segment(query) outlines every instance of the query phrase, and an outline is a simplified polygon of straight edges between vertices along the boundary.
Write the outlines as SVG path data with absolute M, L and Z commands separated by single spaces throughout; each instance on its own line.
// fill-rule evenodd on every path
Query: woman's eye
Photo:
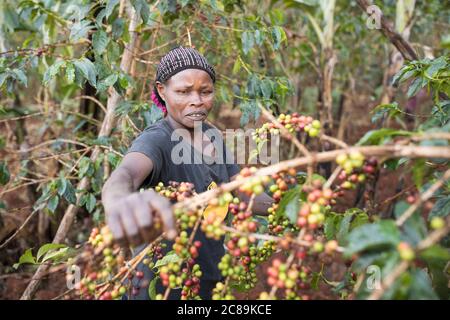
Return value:
M 202 94 L 207 95 L 211 94 L 213 92 L 211 91 L 203 91 Z
M 185 94 L 188 92 L 185 90 L 178 90 L 177 92 L 180 94 Z

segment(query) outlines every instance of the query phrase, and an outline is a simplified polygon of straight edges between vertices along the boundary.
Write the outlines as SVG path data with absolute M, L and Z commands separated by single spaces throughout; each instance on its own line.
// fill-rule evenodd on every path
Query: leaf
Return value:
M 103 79 L 98 82 L 97 87 L 98 92 L 102 92 L 109 88 L 109 87 L 114 85 L 118 79 L 118 76 L 115 72 L 104 79 Z
M 91 213 L 94 209 L 97 201 L 95 197 L 92 193 L 90 193 L 86 200 L 86 208 L 90 214 Z
M 175 263 L 182 261 L 182 260 L 177 254 L 173 252 L 169 252 L 161 259 L 157 261 L 154 267 L 155 268 L 157 268 L 168 264 L 172 262 Z
M 157 276 L 154 278 L 153 278 L 149 285 L 148 289 L 148 293 L 151 300 L 156 300 L 156 287 L 157 281 L 161 278 Z
M 42 260 L 42 262 L 45 262 L 49 260 L 53 260 L 55 261 L 65 256 L 67 252 L 69 249 L 69 247 L 65 247 L 63 248 L 58 249 L 60 250 L 52 251 L 54 250 L 47 252 L 47 253 Z
M 109 42 L 109 39 L 106 32 L 100 29 L 101 30 L 96 31 L 92 36 L 92 44 L 94 51 L 97 55 L 101 55 L 106 49 L 107 46 Z
M 436 202 L 431 211 L 428 218 L 430 220 L 435 217 L 446 217 L 450 212 L 450 195 L 447 195 L 449 196 L 439 198 Z
M 149 111 L 145 112 L 143 115 L 146 121 L 146 125 L 149 126 L 147 125 L 153 124 L 160 120 L 164 118 L 164 114 L 163 111 L 154 104 L 152 104 Z
M 435 77 L 439 70 L 444 69 L 445 69 L 447 65 L 446 58 L 445 56 L 442 56 L 438 58 L 434 60 L 433 60 L 426 70 L 425 73 L 428 77 L 432 78 L 436 78 Z
M 390 118 L 392 118 L 397 116 L 402 113 L 398 106 L 398 103 L 394 102 L 395 103 L 387 104 L 383 104 L 378 106 L 371 111 L 374 115 L 372 116 L 371 121 L 373 123 L 381 119 L 386 116 Z
M 358 142 L 357 145 L 379 145 L 384 143 L 391 139 L 392 137 L 399 136 L 410 136 L 414 133 L 408 131 L 385 128 L 380 129 L 368 131 Z
M 418 190 L 419 189 L 420 189 L 423 183 L 424 176 L 426 172 L 426 168 L 425 163 L 427 162 L 423 159 L 416 159 L 413 168 L 413 180 Z
M 260 85 L 262 93 L 265 99 L 270 99 L 272 92 L 272 83 L 269 79 L 265 79 L 263 80 L 262 80 Z
M 253 32 L 248 31 L 244 31 L 242 34 L 241 43 L 242 41 L 242 46 L 244 54 L 248 54 L 248 53 L 252 48 L 254 45 L 254 39 Z
M 80 39 L 83 38 L 87 38 L 87 37 L 89 30 L 93 29 L 94 27 L 92 26 L 90 21 L 86 20 L 80 20 L 82 21 L 75 22 L 72 26 L 70 30 L 70 33 L 69 38 L 71 42 L 75 42 Z
M 30 248 L 26 250 L 24 254 L 23 253 L 19 259 L 19 262 L 13 265 L 13 268 L 16 269 L 22 264 L 28 263 L 32 264 L 36 264 L 35 258 L 33 257 L 31 248 Z
M 416 269 L 411 271 L 411 276 L 412 282 L 410 286 L 408 299 L 415 300 L 429 300 L 433 299 L 434 300 L 438 298 L 432 287 L 431 280 L 428 274 L 424 270 Z
M 409 98 L 417 94 L 419 90 L 425 86 L 427 82 L 425 78 L 419 77 L 414 80 L 409 87 L 407 93 L 407 97 Z
M 68 83 L 73 83 L 75 79 L 75 69 L 73 63 L 69 62 L 67 62 L 66 67 L 66 69 L 65 73 Z
M 436 244 L 432 246 L 431 246 L 420 252 L 420 257 L 425 260 L 441 260 L 446 262 L 450 260 L 450 253 L 448 249 L 442 247 L 442 246 Z
M 67 180 L 67 185 L 64 193 L 63 196 L 68 202 L 72 204 L 76 204 L 76 194 L 75 189 L 69 180 Z
M 150 8 L 148 5 L 146 0 L 132 0 L 131 2 L 137 13 L 138 12 L 139 13 L 141 17 L 144 24 L 148 24 L 150 15 Z
M 66 245 L 62 244 L 53 243 L 49 243 L 41 246 L 38 251 L 36 256 L 36 260 L 39 261 L 41 257 L 51 250 L 54 250 L 66 247 Z
M 112 13 L 114 9 L 119 2 L 119 0 L 109 0 L 106 6 L 105 11 L 105 17 L 108 18 Z
M 125 29 L 125 20 L 122 18 L 118 18 L 116 19 L 115 19 L 112 25 L 112 35 L 114 40 L 115 40 L 119 39 L 122 35 Z
M 396 246 L 400 240 L 400 233 L 393 220 L 382 220 L 375 223 L 363 225 L 355 229 L 348 235 L 347 239 L 348 245 L 345 251 L 345 255 L 349 257 L 353 254 L 362 251 L 383 247 Z
M 27 76 L 25 74 L 23 70 L 19 69 L 13 69 L 12 71 L 14 75 L 15 80 L 16 79 L 26 87 L 27 87 Z
M 274 49 L 277 50 L 280 48 L 281 43 L 285 40 L 286 40 L 286 36 L 285 32 L 283 28 L 279 26 L 273 26 L 275 27 L 271 27 L 271 33 L 274 43 Z
M 50 212 L 54 213 L 59 203 L 59 196 L 55 195 L 51 197 L 47 203 L 47 207 Z
M 417 245 L 420 241 L 424 239 L 427 233 L 427 229 L 424 220 L 417 210 L 409 219 L 407 219 L 403 225 L 403 232 L 402 237 L 408 242 L 414 244 L 412 245 Z M 394 211 L 394 217 L 398 218 L 411 206 L 404 201 L 400 201 L 395 204 Z
M 301 190 L 299 185 L 296 185 L 295 187 L 287 191 L 283 196 L 276 211 L 275 216 L 279 217 L 283 215 L 289 218 L 292 223 L 296 223 L 296 218 L 299 210 L 300 202 L 300 192 Z
M 74 64 L 76 69 L 82 74 L 84 78 L 86 78 L 93 87 L 96 87 L 96 79 L 97 73 L 95 67 L 95 65 L 88 59 L 84 57 L 80 59 L 73 61 L 73 65 Z
M 57 190 L 59 195 L 61 196 L 65 193 L 67 186 L 67 181 L 63 175 L 57 181 Z
M 10 179 L 10 174 L 7 166 L 5 161 L 0 161 L 0 185 L 4 185 L 8 183 Z
M 43 78 L 43 85 L 46 86 L 47 86 L 50 80 L 58 73 L 60 69 L 66 62 L 62 60 L 58 60 L 60 61 L 57 61 L 45 71 Z

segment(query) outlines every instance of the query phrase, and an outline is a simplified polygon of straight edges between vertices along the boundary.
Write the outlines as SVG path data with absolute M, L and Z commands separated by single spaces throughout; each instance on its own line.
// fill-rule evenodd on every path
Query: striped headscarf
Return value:
M 158 66 L 156 76 L 156 81 L 163 83 L 178 72 L 188 69 L 198 69 L 203 70 L 209 74 L 213 82 L 215 82 L 215 70 L 207 61 L 205 57 L 196 50 L 192 48 L 179 46 L 169 51 L 161 60 Z M 155 83 L 151 98 L 158 108 L 159 108 L 165 113 L 167 112 L 164 100 L 159 95 L 156 88 L 156 83 Z

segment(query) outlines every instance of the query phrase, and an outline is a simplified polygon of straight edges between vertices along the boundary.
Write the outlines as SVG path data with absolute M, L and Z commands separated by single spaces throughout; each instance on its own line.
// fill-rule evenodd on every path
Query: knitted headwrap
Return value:
M 203 70 L 209 74 L 213 82 L 215 82 L 215 73 L 214 69 L 207 61 L 205 57 L 196 50 L 192 48 L 184 47 L 179 46 L 169 51 L 161 60 L 157 68 L 156 79 L 151 97 L 152 100 L 158 108 L 160 108 L 165 114 L 167 111 L 164 100 L 160 97 L 156 88 L 156 81 L 163 83 L 178 72 L 188 69 L 198 69 Z

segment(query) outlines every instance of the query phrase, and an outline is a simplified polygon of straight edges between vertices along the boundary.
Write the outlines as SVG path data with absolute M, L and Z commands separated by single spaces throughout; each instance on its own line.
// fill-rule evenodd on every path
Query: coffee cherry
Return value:
M 439 217 L 433 217 L 430 222 L 430 225 L 432 229 L 437 230 L 441 229 L 445 227 L 445 220 L 443 218 Z
M 407 242 L 400 242 L 397 247 L 397 249 L 399 253 L 402 260 L 409 261 L 413 260 L 415 258 L 415 254 L 413 250 Z

